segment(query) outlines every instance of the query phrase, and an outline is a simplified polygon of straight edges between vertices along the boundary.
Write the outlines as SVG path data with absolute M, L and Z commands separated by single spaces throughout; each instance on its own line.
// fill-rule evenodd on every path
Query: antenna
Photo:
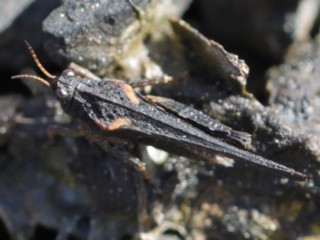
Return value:
M 35 79 L 43 83 L 50 88 L 51 86 L 49 82 L 42 78 L 34 75 L 28 74 L 22 74 L 20 75 L 16 75 L 11 77 L 11 79 L 17 79 L 26 78 L 30 78 Z
M 48 77 L 52 79 L 56 78 L 56 76 L 50 74 L 42 65 L 39 61 L 33 49 L 29 43 L 25 40 L 25 43 L 35 62 L 39 69 Z
M 42 72 L 43 73 L 48 77 L 52 79 L 55 79 L 56 77 L 48 72 L 42 65 L 38 59 L 33 49 L 29 43 L 25 40 L 25 43 L 29 51 L 37 66 Z M 20 75 L 16 75 L 11 77 L 11 79 L 31 78 L 34 79 L 35 79 L 45 84 L 46 86 L 51 87 L 51 84 L 46 80 L 40 77 L 34 75 L 26 74 L 22 74 Z

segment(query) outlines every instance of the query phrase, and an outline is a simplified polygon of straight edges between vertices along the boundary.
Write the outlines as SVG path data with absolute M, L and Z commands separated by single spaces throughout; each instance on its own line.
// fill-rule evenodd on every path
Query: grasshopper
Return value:
M 151 145 L 169 152 L 197 160 L 205 161 L 211 163 L 219 163 L 217 156 L 222 156 L 254 165 L 261 168 L 297 181 L 303 181 L 307 179 L 306 175 L 243 149 L 243 146 L 250 144 L 252 136 L 248 133 L 237 131 L 213 119 L 199 111 L 170 99 L 152 96 L 143 96 L 134 91 L 133 87 L 141 86 L 147 84 L 158 84 L 170 81 L 170 77 L 165 76 L 155 81 L 143 82 L 137 82 L 130 85 L 123 81 L 115 79 L 102 80 L 82 69 L 77 72 L 71 69 L 66 69 L 59 76 L 55 76 L 46 71 L 37 58 L 35 53 L 31 46 L 25 42 L 37 66 L 50 80 L 46 80 L 38 76 L 25 74 L 13 76 L 12 79 L 23 78 L 33 78 L 43 83 L 53 91 L 63 110 L 73 118 L 78 124 L 78 129 L 71 129 L 67 130 L 57 127 L 48 129 L 49 135 L 64 134 L 75 136 L 84 136 L 93 141 L 100 143 L 107 141 L 116 142 L 130 141 L 147 145 Z M 143 173 L 146 178 L 150 180 L 144 163 L 138 159 L 132 157 L 128 154 L 118 154 L 114 151 L 110 152 L 117 156 L 121 156 Z

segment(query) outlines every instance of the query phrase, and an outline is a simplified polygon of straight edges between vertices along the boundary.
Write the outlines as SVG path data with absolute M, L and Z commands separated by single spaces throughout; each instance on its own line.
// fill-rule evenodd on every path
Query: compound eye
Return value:
M 61 88 L 57 88 L 55 91 L 56 97 L 60 100 L 61 100 L 65 101 L 69 99 L 69 95 L 67 91 L 66 90 Z
M 75 72 L 69 69 L 65 72 L 65 76 L 68 77 L 75 77 Z

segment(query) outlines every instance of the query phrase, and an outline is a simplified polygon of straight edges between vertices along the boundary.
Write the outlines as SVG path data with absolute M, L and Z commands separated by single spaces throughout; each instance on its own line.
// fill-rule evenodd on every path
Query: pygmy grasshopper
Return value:
M 77 136 L 81 135 L 98 143 L 106 141 L 114 141 L 119 142 L 126 140 L 153 146 L 180 155 L 212 163 L 220 163 L 215 156 L 219 155 L 249 163 L 283 176 L 303 182 L 307 177 L 303 174 L 285 166 L 252 153 L 236 146 L 250 144 L 251 138 L 250 134 L 234 130 L 212 119 L 201 112 L 170 99 L 151 96 L 143 96 L 135 92 L 132 88 L 140 84 L 129 85 L 123 81 L 112 79 L 102 80 L 89 74 L 79 73 L 70 69 L 64 70 L 60 76 L 54 76 L 47 72 L 40 63 L 30 45 L 26 42 L 28 48 L 35 62 L 42 72 L 53 81 L 49 81 L 34 75 L 16 75 L 11 78 L 32 78 L 40 81 L 53 90 L 56 97 L 60 102 L 63 110 L 73 118 L 79 125 L 78 129 L 65 131 L 58 128 L 49 129 L 49 133 L 54 134 L 59 133 Z M 127 161 L 143 172 L 145 177 L 148 178 L 145 164 L 138 159 L 127 154 Z M 166 76 L 153 84 L 162 83 L 168 81 L 170 77 Z

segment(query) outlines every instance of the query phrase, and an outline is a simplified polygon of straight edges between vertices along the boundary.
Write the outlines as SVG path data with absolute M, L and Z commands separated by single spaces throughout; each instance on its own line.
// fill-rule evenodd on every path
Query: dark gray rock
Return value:
M 152 39 L 154 34 L 156 38 L 164 34 L 162 32 L 168 29 L 168 17 L 180 17 L 190 1 L 188 0 L 183 0 L 172 2 L 167 0 L 159 1 L 148 1 L 144 0 L 134 1 L 132 5 L 129 0 L 117 0 L 85 1 L 65 0 L 62 5 L 50 14 L 43 24 L 43 29 L 46 39 L 45 45 L 47 50 L 53 59 L 60 65 L 65 66 L 72 61 L 88 68 L 100 76 L 114 72 L 115 70 L 134 71 L 136 75 L 141 75 L 141 67 L 148 58 L 147 56 L 148 52 L 143 42 L 147 37 Z M 127 59 L 135 59 L 131 64 Z M 135 69 L 129 65 L 134 63 Z

